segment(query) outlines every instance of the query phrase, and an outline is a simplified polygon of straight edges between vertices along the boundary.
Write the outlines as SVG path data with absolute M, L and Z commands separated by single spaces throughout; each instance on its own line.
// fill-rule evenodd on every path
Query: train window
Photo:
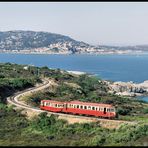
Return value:
M 87 108 L 91 110 L 91 106 L 87 106 L 89 107 Z
M 55 107 L 58 107 L 57 103 L 56 105 L 55 103 Z
M 76 108 L 76 105 L 74 105 L 74 108 Z
M 87 109 L 87 106 L 84 106 L 84 109 Z
M 81 109 L 83 109 L 83 106 L 80 106 Z
M 104 108 L 104 114 L 106 114 L 106 108 Z
M 97 110 L 98 110 L 97 106 L 96 109 Z
M 60 107 L 64 107 L 64 105 L 62 104 L 60 104 Z
M 92 107 L 92 110 L 95 110 L 95 107 Z
M 77 105 L 77 108 L 79 108 L 79 105 Z
M 111 110 L 110 108 L 111 112 L 115 112 L 114 111 L 113 107 Z

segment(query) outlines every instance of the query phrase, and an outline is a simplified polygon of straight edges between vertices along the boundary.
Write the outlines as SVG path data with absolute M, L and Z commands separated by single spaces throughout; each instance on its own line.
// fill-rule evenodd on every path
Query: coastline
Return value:
M 109 80 L 106 80 L 102 79 L 102 81 L 106 82 L 108 86 L 110 89 L 110 93 L 111 93 L 121 96 L 135 97 L 142 96 L 147 96 L 148 94 L 148 81 L 144 81 L 140 83 L 134 83 L 130 81 L 126 82 L 122 81 L 115 81 L 113 82 L 108 79 Z M 72 74 L 80 75 L 84 74 L 95 75 L 93 74 L 87 73 L 87 72 L 71 70 L 65 70 L 68 72 Z M 16 54 L 14 53 L 1 53 L 2 55 L 5 54 Z M 25 54 L 23 53 L 15 53 L 18 54 Z M 73 54 L 73 55 L 77 55 L 76 54 Z M 66 55 L 68 56 L 67 53 Z M 81 54 L 77 54 L 78 55 L 79 55 Z M 93 54 L 88 54 L 91 55 Z M 30 55 L 29 53 L 28 55 Z M 46 53 L 45 55 L 47 55 Z
M 75 74 L 79 75 L 86 74 L 86 72 L 78 71 L 66 71 L 69 73 Z
M 141 83 L 133 83 L 132 81 L 126 82 L 118 81 L 112 82 L 105 80 L 101 80 L 106 84 L 107 84 L 110 89 L 110 91 L 109 92 L 120 96 L 133 97 L 135 97 L 139 99 L 148 98 L 148 80 L 145 81 Z M 78 75 L 86 74 L 86 72 L 78 71 L 67 71 L 67 72 Z M 121 89 L 122 88 L 120 87 L 126 87 L 126 91 L 122 91 L 123 89 L 124 88 Z M 138 88 L 140 91 L 142 92 L 138 92 Z M 135 91 L 134 88 L 134 87 L 136 87 Z M 124 84 L 124 86 L 121 85 Z M 119 92 L 120 88 L 121 90 L 121 92 L 120 90 Z M 133 90 L 133 91 L 130 90 L 134 89 Z
M 119 95 L 120 96 L 135 97 L 139 98 L 144 96 L 147 97 L 148 95 L 148 80 L 145 81 L 141 83 L 133 83 L 132 81 L 126 82 L 118 81 L 114 82 L 110 82 L 105 80 L 105 82 L 104 80 L 105 84 L 107 84 L 110 90 L 109 92 L 113 94 Z
M 135 56 L 139 55 L 143 55 L 148 54 L 148 52 L 146 52 L 140 51 L 142 52 L 130 51 L 131 52 L 127 51 L 126 52 L 124 51 L 117 51 L 113 52 L 109 51 L 105 52 L 82 52 L 78 53 L 64 52 L 33 52 L 29 51 L 25 52 L 21 51 L 23 52 L 9 51 L 5 51 L 1 52 L 0 50 L 0 54 L 27 54 L 42 55 L 137 55 Z

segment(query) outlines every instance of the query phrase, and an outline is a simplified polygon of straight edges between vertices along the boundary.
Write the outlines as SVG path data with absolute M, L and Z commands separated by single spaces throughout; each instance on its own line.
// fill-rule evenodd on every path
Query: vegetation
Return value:
M 103 82 L 100 78 L 92 76 L 85 74 L 79 76 L 73 75 L 63 71 L 58 70 L 60 69 L 49 71 L 48 67 L 43 69 L 45 70 L 46 68 L 46 76 L 55 80 L 58 85 L 54 89 L 50 89 L 43 92 L 39 92 L 34 94 L 33 95 L 28 97 L 27 102 L 28 103 L 35 106 L 39 106 L 41 100 L 45 99 L 63 101 L 68 101 L 77 100 L 87 102 L 105 103 L 114 105 L 115 106 L 117 110 L 117 114 L 121 116 L 123 118 L 128 115 L 137 116 L 147 116 L 147 112 L 148 104 L 144 102 L 138 100 L 134 98 L 123 97 L 108 93 L 108 89 L 109 89 Z
M 0 64 L 0 102 L 5 102 L 6 97 L 13 94 L 15 92 L 19 90 L 19 91 L 24 89 L 27 88 L 34 86 L 37 82 L 41 82 L 41 80 L 36 73 L 37 69 L 38 68 L 32 67 L 31 67 L 27 70 L 24 69 L 25 65 L 20 65 L 8 63 L 4 64 Z
M 0 145 L 3 146 L 71 146 L 140 146 L 147 145 L 148 137 L 148 104 L 144 102 L 131 98 L 125 97 L 121 97 L 108 93 L 108 89 L 101 79 L 87 74 L 78 76 L 59 69 L 48 69 L 48 67 L 41 67 L 41 68 L 32 66 L 20 65 L 7 63 L 5 64 L 0 64 L 0 138 Z M 47 77 L 54 80 L 57 84 L 53 89 L 47 89 L 43 92 L 39 92 L 28 97 L 27 102 L 34 106 L 39 106 L 41 99 L 48 99 L 64 101 L 77 100 L 88 102 L 107 103 L 115 105 L 120 119 L 135 121 L 140 122 L 136 125 L 129 125 L 123 124 L 120 128 L 116 129 L 107 129 L 103 128 L 97 123 L 69 124 L 64 120 L 58 119 L 58 116 L 53 115 L 49 116 L 44 112 L 38 116 L 33 118 L 32 120 L 28 120 L 20 111 L 14 110 L 14 106 L 9 106 L 5 104 L 5 98 L 10 95 L 17 91 L 34 86 L 36 83 L 40 83 L 42 77 Z
M 71 124 L 67 124 L 67 122 L 61 119 L 58 119 L 58 116 L 53 115 L 47 116 L 46 112 L 42 113 L 37 117 L 32 120 L 27 120 L 24 115 L 20 114 L 20 112 L 16 111 L 11 107 L 6 106 L 1 104 L 0 107 L 1 112 L 0 117 L 0 145 L 3 146 L 60 146 L 115 146 L 134 146 L 143 145 L 146 143 L 146 138 L 148 138 L 148 125 L 142 123 L 136 126 L 123 124 L 119 129 L 105 129 L 101 127 L 96 123 L 89 123 L 77 124 L 79 123 Z M 145 141 L 139 141 L 143 137 Z

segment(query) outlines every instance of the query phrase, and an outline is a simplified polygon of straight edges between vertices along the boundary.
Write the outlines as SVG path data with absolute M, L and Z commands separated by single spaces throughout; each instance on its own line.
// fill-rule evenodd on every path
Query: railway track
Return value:
M 44 79 L 43 81 L 44 83 L 39 86 L 31 88 L 25 90 L 14 94 L 14 95 L 7 98 L 7 102 L 21 108 L 26 109 L 31 111 L 40 112 L 47 112 L 48 114 L 52 114 L 65 117 L 70 118 L 76 118 L 81 120 L 82 119 L 95 121 L 108 122 L 109 122 L 125 123 L 132 124 L 137 122 L 133 122 L 122 120 L 112 119 L 108 119 L 93 117 L 83 116 L 70 114 L 60 113 L 56 113 L 43 110 L 42 110 L 39 108 L 30 106 L 26 104 L 19 101 L 19 98 L 29 93 L 35 92 L 46 88 L 50 86 L 52 82 L 50 80 Z

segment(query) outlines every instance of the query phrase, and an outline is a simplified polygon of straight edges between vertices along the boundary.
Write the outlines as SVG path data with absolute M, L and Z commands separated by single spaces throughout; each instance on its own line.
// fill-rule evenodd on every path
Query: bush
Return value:
M 126 108 L 119 107 L 117 110 L 117 114 L 124 115 L 128 115 L 130 111 L 130 109 L 126 109 Z
M 147 114 L 148 112 L 148 108 L 144 108 L 143 111 L 144 114 Z

